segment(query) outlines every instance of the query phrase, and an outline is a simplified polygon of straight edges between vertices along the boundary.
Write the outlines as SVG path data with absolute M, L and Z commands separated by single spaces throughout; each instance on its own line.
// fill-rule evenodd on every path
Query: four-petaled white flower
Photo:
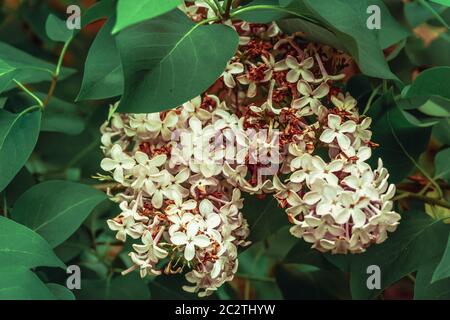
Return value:
M 313 67 L 314 63 L 314 59 L 311 57 L 307 58 L 300 62 L 296 58 L 292 56 L 287 56 L 285 62 L 286 66 L 290 69 L 286 76 L 286 80 L 291 83 L 295 83 L 299 80 L 300 76 L 307 82 L 314 82 L 314 77 L 313 73 L 309 70 Z
M 229 62 L 227 65 L 225 70 L 222 74 L 223 79 L 225 84 L 228 88 L 234 88 L 236 85 L 235 78 L 234 80 L 234 75 L 236 75 L 240 74 L 244 72 L 244 67 L 242 63 L 236 62 Z
M 159 113 L 153 113 L 148 115 L 149 118 L 147 122 L 150 126 L 147 130 L 157 135 L 161 133 L 162 138 L 168 142 L 171 138 L 172 132 L 175 128 L 178 121 L 178 117 L 176 113 L 172 111 L 168 111 L 162 121 Z
M 353 133 L 356 129 L 356 123 L 351 120 L 345 121 L 347 122 L 342 123 L 342 119 L 340 116 L 333 114 L 329 114 L 327 123 L 328 127 L 322 133 L 319 139 L 323 142 L 327 143 L 331 143 L 335 138 L 339 146 L 342 150 L 349 148 L 351 144 L 351 140 L 345 133 Z
M 320 98 L 321 99 L 327 95 L 329 91 L 329 86 L 325 83 L 323 83 L 313 90 L 307 82 L 303 81 L 299 81 L 297 84 L 297 89 L 301 95 L 299 99 L 294 100 L 292 103 L 292 107 L 296 109 L 300 109 L 300 112 L 307 114 L 312 111 L 313 113 L 318 114 L 319 108 L 321 104 Z M 307 108 L 303 111 L 304 108 L 310 106 Z
M 178 246 L 185 246 L 184 251 L 184 257 L 187 261 L 191 261 L 195 256 L 196 251 L 195 247 L 204 248 L 210 245 L 210 240 L 207 236 L 203 234 L 199 234 L 200 226 L 196 221 L 192 221 L 188 223 L 188 224 L 185 232 L 178 231 L 173 233 L 170 238 L 172 243 Z
M 105 158 L 102 160 L 100 165 L 103 170 L 108 171 L 113 171 L 113 177 L 117 182 L 124 183 L 124 170 L 131 170 L 135 165 L 135 160 L 123 151 L 121 146 L 119 144 L 115 144 L 111 149 L 110 154 L 111 158 Z

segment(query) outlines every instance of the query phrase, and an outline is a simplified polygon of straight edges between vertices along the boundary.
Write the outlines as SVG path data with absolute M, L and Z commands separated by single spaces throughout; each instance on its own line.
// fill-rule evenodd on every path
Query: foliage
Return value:
M 397 187 L 396 210 L 403 216 L 399 228 L 385 243 L 372 246 L 363 254 L 335 255 L 321 253 L 289 235 L 286 229 L 287 218 L 272 198 L 260 199 L 249 197 L 243 213 L 249 221 L 253 244 L 239 255 L 239 270 L 234 280 L 216 292 L 212 298 L 231 299 L 320 299 L 377 299 L 390 292 L 400 280 L 407 283 L 415 299 L 448 299 L 450 275 L 450 231 L 447 223 L 450 216 L 450 113 L 449 8 L 446 0 L 419 0 L 396 4 L 392 1 L 382 1 L 320 0 L 283 0 L 225 1 L 216 10 L 219 17 L 193 22 L 176 8 L 182 2 L 177 0 L 101 0 L 89 8 L 82 7 L 82 30 L 67 30 L 64 0 L 61 7 L 45 1 L 10 1 L 2 6 L 0 14 L 7 17 L 0 22 L 0 213 L 0 299 L 195 299 L 194 295 L 182 292 L 180 276 L 139 278 L 136 272 L 123 277 L 119 273 L 131 266 L 126 245 L 118 244 L 105 222 L 119 211 L 116 205 L 104 199 L 110 181 L 99 182 L 91 178 L 100 171 L 101 152 L 99 127 L 111 115 L 107 105 L 121 98 L 117 113 L 150 113 L 172 109 L 205 91 L 221 75 L 240 42 L 238 35 L 225 21 L 229 18 L 262 23 L 274 21 L 287 33 L 305 31 L 305 40 L 331 45 L 350 54 L 356 63 L 346 70 L 347 89 L 357 100 L 361 113 L 372 116 L 373 141 L 380 146 L 374 150 L 374 164 L 381 157 Z M 81 267 L 82 290 L 69 291 L 65 286 L 65 266 L 74 264 Z M 366 28 L 367 7 L 374 4 L 381 8 L 382 26 L 379 31 Z M 381 289 L 369 290 L 365 284 L 369 265 L 379 265 L 382 271 Z

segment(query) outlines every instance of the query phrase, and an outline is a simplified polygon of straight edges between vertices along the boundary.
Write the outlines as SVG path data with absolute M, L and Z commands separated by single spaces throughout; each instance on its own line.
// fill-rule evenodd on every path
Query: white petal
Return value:
M 106 171 L 110 171 L 114 169 L 118 164 L 119 163 L 115 160 L 108 158 L 106 158 L 102 160 L 100 165 L 102 169 Z
M 331 143 L 334 139 L 336 137 L 336 133 L 333 130 L 329 129 L 325 129 L 322 133 L 319 139 L 320 139 L 320 141 L 327 143 Z
M 171 242 L 176 245 L 183 245 L 187 243 L 187 237 L 185 233 L 181 232 L 174 232 L 170 238 Z
M 195 221 L 191 221 L 187 226 L 187 231 L 186 229 L 187 235 L 187 236 L 191 238 L 195 236 L 198 232 L 199 230 L 199 226 Z
M 201 214 L 206 217 L 208 215 L 213 212 L 213 204 L 207 199 L 205 199 L 200 202 L 199 209 Z
M 289 71 L 286 76 L 286 80 L 291 83 L 293 83 L 297 82 L 300 76 L 300 71 L 292 69 L 292 70 Z
M 337 134 L 337 136 L 336 137 L 339 145 L 342 150 L 345 150 L 349 148 L 351 143 L 350 138 L 348 137 L 344 134 Z
M 193 243 L 191 242 L 187 244 L 186 245 L 184 253 L 184 256 L 187 261 L 191 261 L 194 258 L 195 254 L 195 247 Z
M 210 241 L 208 237 L 204 235 L 199 235 L 193 238 L 193 243 L 197 246 L 201 248 L 204 248 L 210 245 Z
M 320 193 L 316 192 L 309 192 L 305 194 L 303 198 L 304 202 L 309 205 L 312 205 L 318 202 L 322 197 Z

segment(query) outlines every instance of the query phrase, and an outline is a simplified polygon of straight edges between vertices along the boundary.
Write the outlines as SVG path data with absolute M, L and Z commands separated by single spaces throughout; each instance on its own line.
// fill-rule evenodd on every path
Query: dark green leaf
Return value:
M 446 249 L 436 268 L 434 269 L 431 282 L 433 283 L 446 278 L 450 277 L 450 234 L 449 236 Z
M 287 216 L 283 209 L 280 208 L 276 199 L 270 195 L 263 199 L 259 199 L 254 195 L 244 195 L 244 206 L 242 210 L 244 217 L 248 221 L 250 232 L 250 240 L 253 242 L 264 240 L 283 226 L 288 224 Z
M 433 137 L 434 137 L 440 142 L 445 145 L 450 145 L 450 119 L 442 119 L 440 122 L 433 127 Z
M 51 40 L 59 42 L 66 42 L 71 38 L 73 34 L 73 30 L 71 30 L 67 27 L 66 22 L 60 19 L 51 13 L 46 20 L 46 24 L 45 26 L 47 35 Z
M 37 141 L 40 127 L 41 115 L 41 111 L 28 109 L 18 114 L 13 114 L 2 109 L 0 111 L 0 191 L 5 188 L 23 166 L 28 159 Z
M 284 262 L 289 264 L 291 263 L 315 266 L 320 269 L 332 269 L 333 265 L 328 261 L 322 253 L 315 249 L 311 248 L 311 244 L 306 243 L 304 240 L 298 240 L 296 244 L 289 252 L 286 257 Z
M 111 33 L 112 27 L 114 23 L 114 19 L 109 19 L 99 32 L 91 46 L 85 63 L 83 79 L 80 91 L 76 100 L 97 99 L 102 99 L 117 96 L 123 94 L 123 72 L 119 53 L 117 49 L 115 40 Z
M 348 286 L 348 282 L 341 271 L 331 271 L 313 270 L 309 267 L 303 265 L 289 264 L 287 265 L 278 265 L 275 271 L 277 283 L 281 290 L 285 299 L 348 299 L 350 295 Z
M 19 267 L 12 270 L 6 270 L 0 271 L 0 300 L 53 300 L 55 297 L 46 285 L 32 272 L 24 268 Z
M 435 160 L 435 178 L 439 178 L 449 180 L 450 178 L 450 148 L 448 148 L 441 151 L 436 155 Z
M 85 125 L 79 111 L 79 107 L 76 105 L 62 100 L 56 97 L 52 97 L 49 101 L 46 110 L 43 114 L 42 118 L 41 131 L 50 132 L 58 132 L 73 135 L 79 134 L 85 129 Z M 46 94 L 36 93 L 39 98 L 45 99 Z
M 64 265 L 55 255 L 47 242 L 38 234 L 24 226 L 4 217 L 0 216 L 0 269 L 22 266 L 26 268 L 31 268 L 39 266 L 44 266 L 63 267 Z
M 43 237 L 54 247 L 63 242 L 73 234 L 87 217 L 94 207 L 107 198 L 105 194 L 86 185 L 65 181 L 47 181 L 33 187 L 23 194 L 16 202 L 13 209 L 12 216 L 18 221 L 38 233 Z
M 0 42 L 0 59 L 15 69 L 17 69 L 17 73 L 15 79 L 20 81 L 23 83 L 34 83 L 44 81 L 48 81 L 52 79 L 52 74 L 55 67 L 53 64 L 47 62 L 37 58 L 6 43 Z M 62 68 L 59 79 L 62 80 L 73 74 L 75 70 L 67 68 Z M 7 88 L 7 90 L 15 87 L 15 84 L 11 83 Z
M 133 2 L 128 0 L 118 0 L 117 9 L 117 20 L 112 33 L 116 33 L 123 29 L 135 24 L 143 21 L 148 20 L 161 15 L 173 9 L 182 3 L 180 0 L 166 0 L 162 1 L 158 0 L 142 0 L 138 3 Z
M 51 292 L 57 300 L 75 300 L 75 297 L 73 293 L 67 287 L 57 284 L 53 283 L 49 283 L 45 285 L 47 286 L 47 287 Z
M 82 17 L 81 22 L 83 29 L 87 25 L 95 21 L 112 16 L 114 15 L 116 8 L 116 0 L 103 0 L 98 2 L 87 9 Z
M 146 113 L 159 111 L 176 107 L 206 90 L 222 73 L 228 61 L 235 53 L 238 43 L 238 36 L 230 27 L 223 25 L 207 25 L 199 26 L 190 21 L 182 12 L 174 10 L 162 16 L 126 29 L 117 36 L 117 43 L 121 56 L 125 79 L 125 91 L 118 110 L 120 112 Z
M 390 79 L 396 79 L 396 77 L 390 70 L 384 57 L 382 50 L 388 43 L 391 44 L 405 37 L 404 30 L 397 24 L 393 20 L 384 4 L 380 1 L 360 0 L 362 1 L 340 0 L 334 1 L 332 6 L 327 0 L 304 0 L 304 2 L 315 17 L 319 18 L 325 25 L 335 31 L 338 38 L 346 49 L 356 60 L 363 73 L 374 77 Z M 369 30 L 366 25 L 367 18 L 369 17 L 366 12 L 368 6 L 375 3 L 382 9 L 382 16 L 387 26 L 385 31 L 383 26 L 381 34 L 378 30 Z
M 424 264 L 433 259 L 442 255 L 450 227 L 439 221 L 433 220 L 424 213 L 415 211 L 408 211 L 403 217 L 397 231 L 390 235 L 386 242 L 369 247 L 365 253 L 350 256 L 328 255 L 327 258 L 331 261 L 342 265 L 343 260 L 347 260 L 350 269 L 351 275 L 350 283 L 351 287 L 352 297 L 356 299 L 368 299 L 376 297 L 382 290 L 412 272 L 416 271 Z M 366 269 L 372 265 L 379 266 L 381 271 L 381 289 L 368 290 L 366 283 L 369 276 Z
M 423 96 L 427 97 L 434 95 L 443 97 L 450 100 L 450 91 L 448 87 L 448 83 L 450 82 L 450 67 L 436 67 L 424 71 L 420 73 L 411 86 L 407 92 L 406 95 L 407 98 Z
M 133 273 L 125 276 L 119 275 L 112 279 L 96 280 L 83 280 L 81 290 L 77 290 L 75 293 L 78 299 L 122 300 L 146 300 L 150 299 L 150 293 L 146 284 L 146 280 L 139 277 L 138 273 Z
M 450 279 L 446 279 L 432 282 L 433 273 L 439 260 L 435 258 L 435 259 L 429 261 L 419 268 L 416 276 L 416 280 L 414 290 L 414 299 L 419 300 L 446 300 L 450 299 Z
M 405 117 L 405 115 L 395 103 L 392 93 L 387 93 L 374 102 L 369 113 L 373 120 L 372 127 L 373 135 L 372 140 L 381 145 L 373 151 L 372 159 L 373 165 L 380 157 L 391 175 L 391 182 L 399 182 L 408 175 L 414 166 L 413 161 L 417 160 L 420 154 L 425 150 L 429 140 L 431 130 L 427 128 L 418 127 L 410 123 Z

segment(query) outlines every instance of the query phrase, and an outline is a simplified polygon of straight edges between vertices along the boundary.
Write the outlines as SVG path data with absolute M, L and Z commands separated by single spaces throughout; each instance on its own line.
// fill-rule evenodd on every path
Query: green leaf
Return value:
M 395 103 L 392 92 L 388 92 L 375 101 L 368 114 L 373 120 L 371 128 L 373 132 L 372 142 L 373 141 L 381 145 L 374 150 L 371 161 L 374 166 L 380 157 L 385 166 L 389 171 L 391 177 L 390 181 L 394 183 L 399 182 L 408 175 L 414 166 L 414 163 L 425 149 L 428 144 L 431 130 L 430 128 L 418 127 L 412 124 L 407 120 L 403 111 Z
M 17 69 L 17 74 L 15 75 L 15 79 L 23 83 L 34 83 L 44 81 L 48 81 L 52 79 L 53 70 L 56 69 L 54 65 L 43 60 L 37 58 L 6 43 L 0 42 L 0 60 L 2 60 L 14 69 Z M 59 77 L 60 81 L 75 73 L 75 70 L 67 68 L 62 68 Z M 12 83 L 5 89 L 8 90 L 15 87 L 15 84 Z
M 349 299 L 350 295 L 350 291 L 348 286 L 348 282 L 345 278 L 343 273 L 339 271 L 328 271 L 318 270 L 309 266 L 293 264 L 289 264 L 285 265 L 278 265 L 275 270 L 276 279 L 284 298 L 293 300 L 298 299 L 314 299 Z
M 7 218 L 0 216 L 0 269 L 11 268 L 15 268 L 21 266 L 27 268 L 31 268 L 39 266 L 63 267 L 64 265 L 55 255 L 47 242 L 38 234 L 26 227 Z
M 360 68 L 364 74 L 374 77 L 389 79 L 396 79 L 396 76 L 391 72 L 383 54 L 382 49 L 388 44 L 399 41 L 407 35 L 401 27 L 397 24 L 393 20 L 384 4 L 380 1 L 376 1 L 362 0 L 358 1 L 344 0 L 335 0 L 331 6 L 328 0 L 303 0 L 309 10 L 329 28 L 335 31 L 338 38 L 346 49 L 356 60 Z M 387 25 L 385 30 L 381 29 L 381 33 L 377 30 L 369 30 L 366 25 L 366 20 L 369 17 L 366 12 L 368 6 L 376 3 L 382 10 L 382 16 Z
M 102 99 L 121 95 L 123 92 L 123 72 L 119 54 L 114 37 L 110 34 L 114 23 L 114 19 L 109 19 L 99 32 L 91 46 L 85 63 L 83 79 L 80 91 L 76 100 L 97 99 Z
M 448 88 L 448 84 L 450 81 L 450 67 L 436 67 L 434 68 L 428 69 L 419 74 L 407 92 L 406 95 L 407 98 L 424 96 L 426 97 L 435 95 L 440 96 L 447 99 L 450 99 L 450 91 Z
M 344 265 L 343 261 L 347 260 L 351 275 L 350 282 L 352 297 L 356 299 L 370 299 L 375 297 L 385 288 L 412 272 L 416 271 L 423 265 L 436 257 L 440 257 L 444 249 L 445 242 L 449 231 L 449 226 L 439 221 L 433 220 L 424 213 L 410 210 L 404 214 L 398 228 L 394 233 L 390 234 L 388 239 L 384 243 L 370 246 L 365 253 L 348 256 L 331 255 L 327 255 L 327 258 L 334 263 Z M 376 265 L 380 267 L 382 273 L 381 278 L 381 290 L 376 289 L 369 290 L 366 285 L 367 277 L 368 279 L 367 268 L 369 265 Z
M 450 178 L 450 161 L 449 163 L 450 155 L 450 148 L 448 148 L 441 151 L 436 155 L 435 160 L 435 178 L 439 178 L 449 180 Z
M 138 3 L 133 2 L 128 0 L 118 0 L 117 9 L 117 21 L 115 25 L 113 30 L 113 34 L 114 34 L 130 26 L 143 21 L 148 20 L 161 15 L 173 9 L 182 3 L 180 0 L 166 0 L 162 1 L 158 0 L 142 0 Z
M 149 282 L 149 287 L 152 294 L 152 300 L 166 300 L 168 299 L 173 300 L 190 300 L 198 298 L 195 294 L 189 293 L 183 290 L 181 286 L 188 284 L 184 276 L 182 275 L 172 275 L 168 277 L 157 277 Z
M 450 0 L 429 0 L 431 1 L 438 4 L 445 6 L 450 6 Z
M 91 23 L 98 20 L 109 17 L 114 15 L 116 8 L 116 0 L 103 0 L 95 3 L 94 5 L 90 6 L 88 10 L 84 11 L 84 14 L 81 19 L 82 28 Z
M 13 80 L 16 75 L 16 69 L 8 65 L 0 59 L 0 94 L 8 87 Z
M 442 257 L 433 272 L 432 277 L 431 283 L 434 283 L 440 280 L 450 277 L 450 234 L 449 236 L 446 249 Z
M 333 33 L 325 28 L 305 20 L 294 18 L 289 19 L 283 19 L 278 22 L 279 27 L 286 33 L 292 33 L 300 31 L 300 30 L 305 33 L 305 39 L 315 42 L 331 46 L 331 47 L 342 50 L 346 50 L 337 36 Z
M 75 291 L 77 298 L 82 300 L 86 299 L 90 300 L 94 299 L 107 300 L 146 300 L 150 299 L 150 293 L 145 280 L 140 278 L 137 273 L 132 273 L 125 276 L 118 275 L 118 276 L 112 279 L 108 278 L 103 280 L 83 280 L 81 290 Z
M 425 103 L 417 109 L 420 111 L 425 114 L 429 116 L 436 117 L 450 117 L 450 100 L 447 100 L 443 98 L 437 97 L 432 97 Z
M 66 263 L 80 255 L 84 250 L 89 250 L 91 245 L 91 239 L 90 235 L 84 228 L 80 228 L 74 234 L 61 244 L 54 248 L 55 253 L 62 261 Z
M 70 40 L 68 39 L 71 39 L 73 35 L 73 30 L 71 30 L 67 27 L 66 22 L 60 19 L 51 13 L 47 18 L 45 27 L 47 35 L 51 40 L 59 42 L 66 42 Z
M 46 284 L 47 287 L 57 300 L 75 300 L 75 297 L 73 293 L 66 287 L 59 284 L 51 283 Z
M 77 135 L 81 133 L 85 128 L 85 124 L 79 112 L 79 108 L 77 105 L 67 102 L 53 96 L 49 101 L 46 110 L 43 114 L 41 127 L 41 131 L 52 132 L 58 132 L 67 134 L 72 135 Z M 41 94 L 37 94 L 40 98 L 46 95 Z
M 250 232 L 249 240 L 255 242 L 266 239 L 283 226 L 288 224 L 287 216 L 283 209 L 279 207 L 277 200 L 273 197 L 269 195 L 264 198 L 266 199 L 259 199 L 254 195 L 244 194 L 244 206 L 242 210 L 244 218 L 248 221 Z
M 28 159 L 37 141 L 40 127 L 41 111 L 37 110 L 33 111 L 30 108 L 18 114 L 13 114 L 0 108 L 0 190 L 1 191 L 5 188 L 23 166 Z
M 410 61 L 415 65 L 420 67 L 424 65 L 445 66 L 450 66 L 450 32 L 442 33 L 436 38 L 434 39 L 430 43 L 425 46 L 424 41 L 420 38 L 416 37 L 412 37 L 408 38 L 405 48 L 405 51 Z
M 441 143 L 445 145 L 449 145 L 450 147 L 450 119 L 442 119 L 439 123 L 434 126 L 432 130 L 433 137 L 435 138 Z
M 254 0 L 247 5 L 240 8 L 238 10 L 244 9 L 244 11 L 240 13 L 235 14 L 234 17 L 236 19 L 240 19 L 248 22 L 257 23 L 269 23 L 273 21 L 278 21 L 284 18 L 292 15 L 292 13 L 297 13 L 302 15 L 308 15 L 309 12 L 307 8 L 303 3 L 303 1 L 289 0 L 282 4 L 280 2 L 281 8 L 278 4 L 278 0 Z M 266 7 L 255 8 L 255 6 L 264 6 Z
M 416 276 L 416 280 L 414 290 L 414 300 L 446 300 L 450 299 L 450 279 L 446 279 L 438 281 L 432 281 L 433 271 L 434 271 L 439 260 L 435 258 L 430 261 L 419 268 Z
M 320 269 L 332 269 L 333 265 L 328 261 L 322 253 L 315 249 L 311 248 L 311 244 L 307 243 L 303 240 L 298 240 L 294 247 L 289 251 L 285 258 L 284 262 L 290 264 L 301 264 L 314 266 Z
M 54 296 L 47 286 L 31 271 L 21 267 L 10 270 L 6 270 L 0 271 L 0 300 L 51 300 L 55 298 Z
M 417 1 L 406 3 L 405 2 L 404 9 L 405 16 L 409 24 L 412 28 L 416 27 L 423 23 L 428 21 L 435 17 L 432 12 L 425 7 Z M 430 3 L 430 7 L 434 10 L 439 14 L 442 14 L 447 8 L 440 6 L 436 4 Z
M 48 241 L 52 247 L 59 245 L 73 234 L 96 206 L 106 198 L 105 194 L 86 185 L 76 183 L 67 181 L 47 181 L 33 187 L 24 193 L 16 202 L 11 215 L 18 221 L 38 233 Z
M 126 29 L 117 36 L 117 43 L 121 56 L 125 79 L 125 90 L 118 111 L 132 113 L 145 113 L 156 112 L 176 107 L 206 90 L 221 74 L 230 58 L 234 55 L 238 44 L 238 37 L 235 31 L 226 25 L 196 25 L 181 12 L 175 10 L 162 16 Z

